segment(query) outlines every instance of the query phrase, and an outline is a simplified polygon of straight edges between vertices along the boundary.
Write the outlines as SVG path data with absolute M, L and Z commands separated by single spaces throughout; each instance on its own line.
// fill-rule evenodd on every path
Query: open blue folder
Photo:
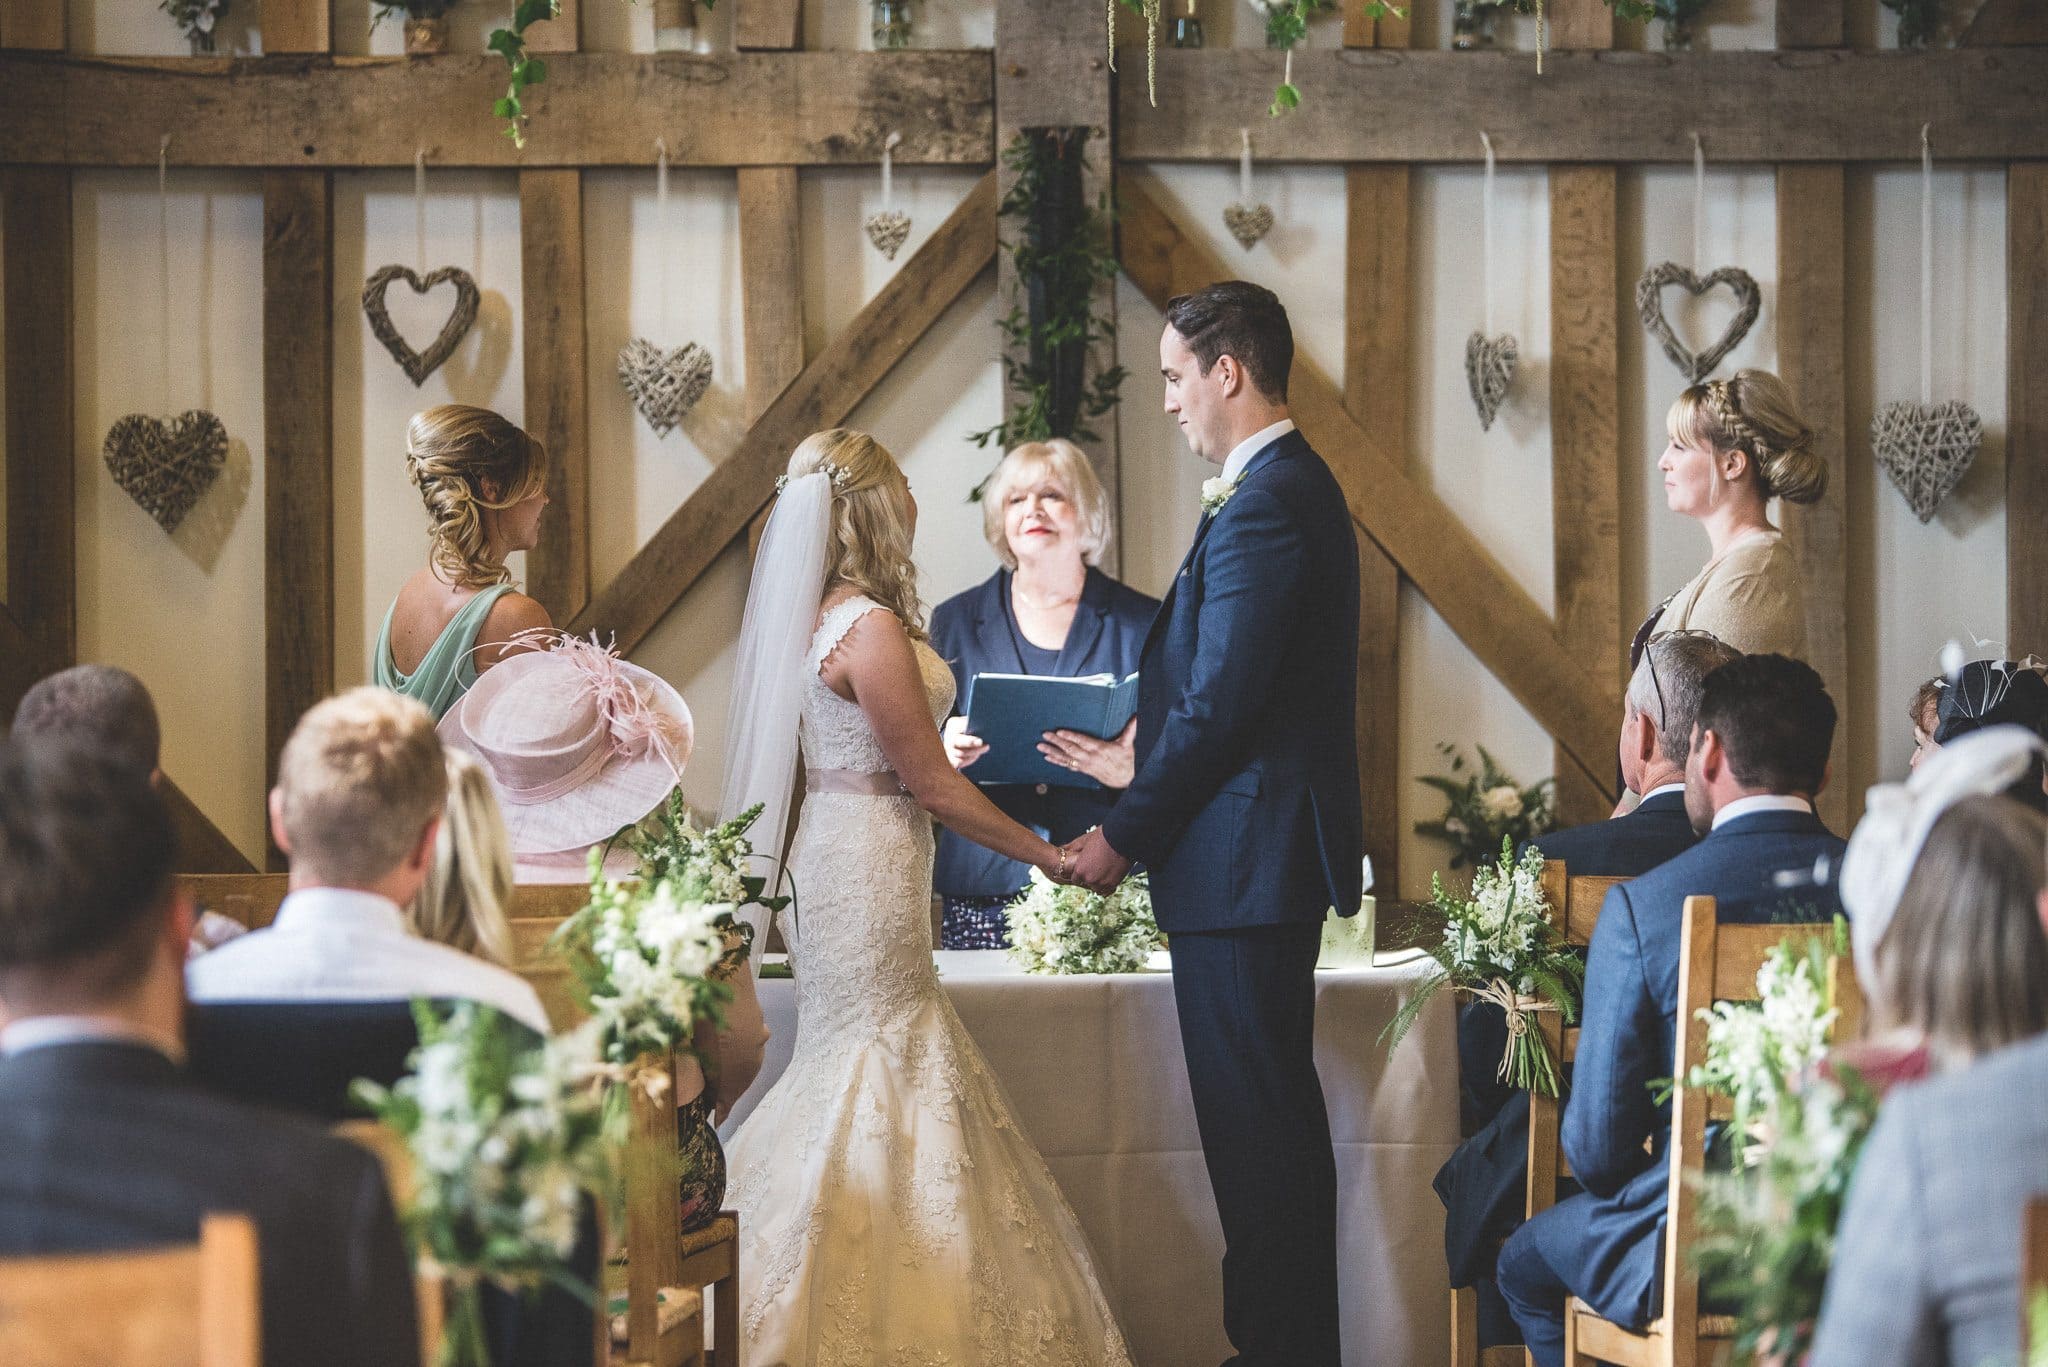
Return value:
M 1037 749 L 1045 732 L 1065 729 L 1104 739 L 1118 736 L 1137 711 L 1137 673 L 1119 681 L 1112 675 L 1061 677 L 983 673 L 970 678 L 964 707 L 970 733 L 985 741 L 990 751 L 964 772 L 979 785 L 1032 784 L 1098 789 L 1102 786 L 1089 776 L 1051 764 Z

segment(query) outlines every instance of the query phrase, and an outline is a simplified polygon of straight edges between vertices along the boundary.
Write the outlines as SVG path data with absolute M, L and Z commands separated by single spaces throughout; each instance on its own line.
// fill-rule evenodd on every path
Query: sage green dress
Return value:
M 497 584 L 479 592 L 457 612 L 410 675 L 401 674 L 393 662 L 391 650 L 391 624 L 396 602 L 388 609 L 374 650 L 373 683 L 417 700 L 431 711 L 437 722 L 477 680 L 474 653 L 476 639 L 493 605 L 505 594 L 514 590 L 511 584 Z

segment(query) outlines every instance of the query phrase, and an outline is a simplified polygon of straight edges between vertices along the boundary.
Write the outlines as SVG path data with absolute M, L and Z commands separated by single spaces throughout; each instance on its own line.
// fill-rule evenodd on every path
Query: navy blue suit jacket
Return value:
M 1144 639 L 1158 609 L 1157 601 L 1092 568 L 1087 573 L 1080 602 L 1053 672 L 1064 677 L 1110 673 L 1120 678 L 1138 670 Z M 972 677 L 983 672 L 1021 674 L 1028 671 L 1012 635 L 1006 606 L 1012 575 L 1003 569 L 982 584 L 947 599 L 932 614 L 929 631 L 932 644 L 952 669 L 957 687 L 955 712 L 961 710 Z M 1006 814 L 1059 845 L 1102 823 L 1117 797 L 1113 790 L 993 784 L 983 790 Z M 942 896 L 1006 896 L 1020 891 L 1028 881 L 1029 867 L 942 829 L 937 846 L 933 888 Z
M 1564 863 L 1572 876 L 1637 877 L 1694 847 L 1700 841 L 1687 816 L 1683 792 L 1671 791 L 1647 799 L 1625 815 L 1541 835 L 1530 842 L 1539 848 L 1546 860 Z
M 1146 641 L 1141 667 L 1135 778 L 1102 826 L 1116 851 L 1149 867 L 1157 922 L 1168 933 L 1319 921 L 1332 906 L 1349 915 L 1360 905 L 1363 836 L 1355 741 L 1359 582 L 1356 544 L 1344 493 L 1300 432 L 1290 432 L 1255 454 L 1223 507 L 1204 519 Z
M 1560 1139 L 1573 1173 L 1588 1194 L 1555 1208 L 1560 1218 L 1582 1218 L 1584 1262 L 1573 1288 L 1598 1314 L 1626 1325 L 1641 1325 L 1654 1316 L 1659 1289 L 1668 1179 L 1669 1107 L 1653 1104 L 1650 1083 L 1673 1075 L 1682 910 L 1687 896 L 1713 896 L 1722 922 L 1829 921 L 1842 909 L 1834 884 L 1780 889 L 1773 876 L 1784 870 L 1808 875 L 1822 854 L 1838 863 L 1846 845 L 1810 812 L 1765 811 L 1736 818 L 1714 831 L 1688 852 L 1608 892 L 1592 939 L 1579 1047 Z

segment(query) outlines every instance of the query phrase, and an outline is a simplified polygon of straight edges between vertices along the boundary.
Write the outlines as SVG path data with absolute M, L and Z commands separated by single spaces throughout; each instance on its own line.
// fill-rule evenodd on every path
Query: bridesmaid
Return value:
M 374 650 L 373 682 L 421 701 L 438 719 L 474 684 L 479 673 L 520 649 L 510 643 L 522 631 L 553 626 L 547 610 L 515 588 L 504 562 L 509 554 L 536 546 L 540 516 L 546 504 L 547 453 L 541 443 L 496 413 L 469 405 L 445 404 L 417 413 L 409 423 L 406 459 L 409 475 L 420 492 L 430 518 L 431 547 L 428 564 L 407 580 L 389 609 Z

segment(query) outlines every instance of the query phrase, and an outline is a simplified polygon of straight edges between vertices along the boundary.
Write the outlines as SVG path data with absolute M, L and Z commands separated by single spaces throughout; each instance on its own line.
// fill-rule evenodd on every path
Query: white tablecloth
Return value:
M 1026 975 L 998 951 L 937 953 L 943 985 L 1079 1216 L 1138 1367 L 1211 1367 L 1230 1355 L 1221 1326 L 1221 1236 L 1199 1145 L 1168 972 L 1061 978 Z M 1458 1109 L 1454 1019 L 1448 992 L 1433 1003 L 1391 1060 L 1377 1043 L 1379 1033 L 1422 977 L 1427 960 L 1383 961 L 1374 968 L 1317 972 L 1317 1062 L 1329 1109 L 1339 1181 L 1338 1237 L 1345 1367 L 1409 1367 L 1446 1358 L 1448 1299 L 1442 1247 L 1443 1212 L 1429 1182 L 1457 1142 Z M 796 1034 L 794 983 L 770 978 L 759 985 L 771 1037 L 761 1078 L 732 1114 L 728 1134 L 786 1067 Z

